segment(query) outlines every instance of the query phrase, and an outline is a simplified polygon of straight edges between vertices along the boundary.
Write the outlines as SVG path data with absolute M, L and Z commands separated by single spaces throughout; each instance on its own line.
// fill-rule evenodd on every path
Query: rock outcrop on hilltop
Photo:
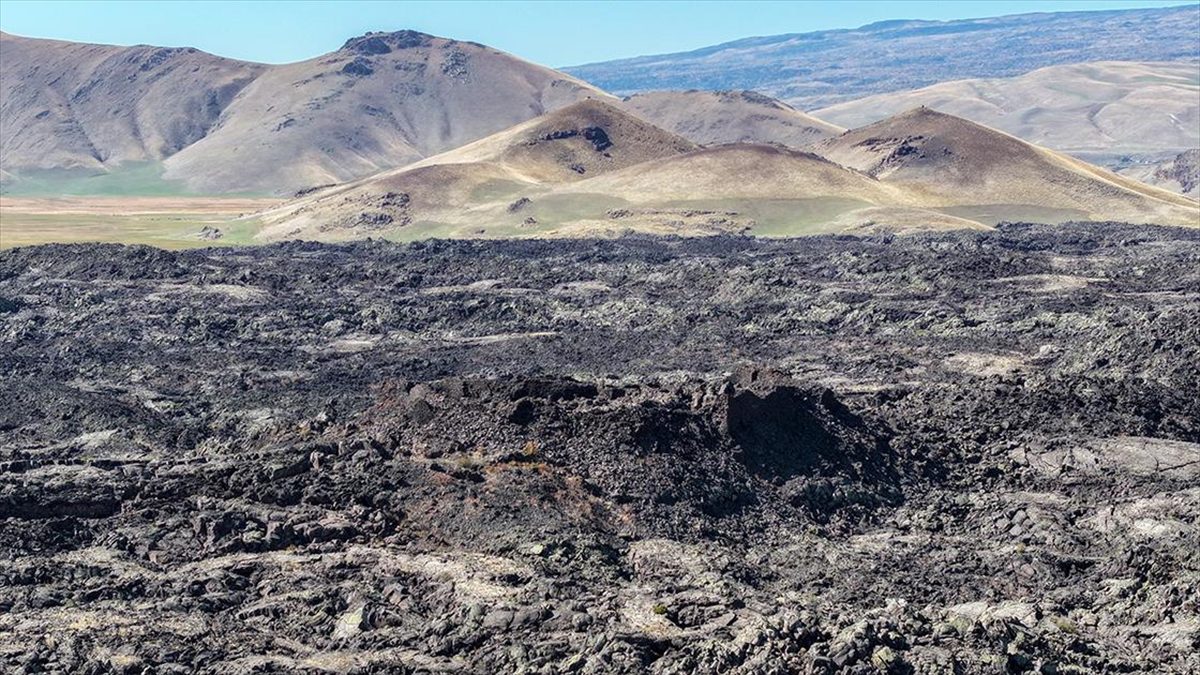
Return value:
M 369 56 L 387 54 L 394 50 L 399 50 L 430 46 L 435 38 L 431 35 L 411 30 L 403 30 L 394 32 L 369 32 L 361 36 L 349 39 L 342 46 L 342 51 L 350 51 Z

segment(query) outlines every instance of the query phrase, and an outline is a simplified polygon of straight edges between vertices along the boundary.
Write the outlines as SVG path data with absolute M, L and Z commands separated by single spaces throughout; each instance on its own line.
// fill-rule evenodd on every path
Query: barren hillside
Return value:
M 927 108 L 918 108 L 825 141 L 815 150 L 832 161 L 864 172 L 883 181 L 909 190 L 920 202 L 930 206 L 960 207 L 959 216 L 973 211 L 1017 214 L 1022 209 L 1042 209 L 1047 220 L 1070 218 L 1103 218 L 1188 225 L 1197 225 L 1196 202 L 1159 188 L 1152 187 L 1064 155 L 1041 148 L 999 131 Z
M 568 76 L 481 45 L 406 31 L 387 34 L 371 34 L 348 41 L 340 50 L 314 59 L 269 69 L 231 105 L 222 127 L 168 161 L 166 177 L 185 180 L 192 188 L 201 191 L 252 190 L 262 192 L 281 192 L 348 180 L 409 163 L 461 145 L 584 98 L 606 95 Z
M 1200 67 L 1195 63 L 1099 62 L 1048 67 L 1014 78 L 976 79 L 946 82 L 915 90 L 878 95 L 830 106 L 813 114 L 848 127 L 860 127 L 922 105 L 992 127 L 1039 145 L 1108 164 L 1128 155 L 1159 155 L 1200 146 Z
M 0 91 L 3 95 L 2 166 L 6 183 L 17 191 L 32 171 L 52 192 L 62 169 L 78 169 L 72 176 L 102 173 L 125 175 L 137 168 L 136 189 L 223 193 L 291 194 L 297 190 L 349 180 L 414 161 L 459 146 L 586 97 L 609 98 L 606 94 L 572 77 L 478 44 L 449 40 L 411 31 L 371 33 L 347 41 L 340 50 L 303 62 L 274 66 L 231 61 L 190 49 L 106 46 L 1 36 Z
M 696 149 L 693 143 L 649 124 L 599 99 L 579 102 L 462 147 L 398 169 L 386 171 L 361 180 L 315 192 L 265 214 L 269 226 L 262 236 L 271 238 L 316 232 L 335 237 L 355 237 L 374 230 L 392 230 L 422 223 L 450 222 L 472 226 L 474 230 L 508 221 L 523 223 L 530 215 L 523 210 L 531 202 L 526 195 L 540 190 L 543 186 L 570 182 Z M 483 212 L 495 215 L 497 222 L 490 221 Z
M 187 48 L 176 49 L 147 46 L 119 47 L 27 38 L 0 33 L 0 162 L 6 181 L 26 170 L 59 170 L 106 171 L 128 163 L 155 162 L 170 156 L 212 132 L 235 97 L 268 67 L 224 58 Z
M 702 144 L 744 143 L 776 143 L 795 148 L 803 148 L 819 140 L 842 133 L 845 129 L 795 109 L 785 103 L 752 91 L 656 91 L 633 95 L 623 100 L 622 107 L 650 122 Z

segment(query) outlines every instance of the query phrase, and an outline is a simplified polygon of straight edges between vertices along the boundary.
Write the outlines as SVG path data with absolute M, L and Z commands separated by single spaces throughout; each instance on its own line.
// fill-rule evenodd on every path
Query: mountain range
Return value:
M 291 199 L 257 216 L 261 239 L 602 234 L 623 231 L 781 234 L 872 229 L 985 228 L 1004 220 L 1110 219 L 1200 225 L 1194 196 L 1197 182 L 1194 149 L 1200 145 L 1200 65 L 1179 36 L 1190 20 L 1200 29 L 1200 9 L 1186 8 L 1016 16 L 958 22 L 889 22 L 860 29 L 741 41 L 735 52 L 777 59 L 778 74 L 788 74 L 791 49 L 802 43 L 810 66 L 855 43 L 860 51 L 886 43 L 874 56 L 911 51 L 893 65 L 899 79 L 920 61 L 936 74 L 944 41 L 971 36 L 974 55 L 994 53 L 998 71 L 1016 45 L 1030 58 L 1089 58 L 1100 46 L 1080 47 L 1059 33 L 1084 26 L 1115 38 L 1103 47 L 1113 54 L 1151 54 L 1173 60 L 1088 62 L 1049 66 L 1012 77 L 957 80 L 838 103 L 808 113 L 790 103 L 742 88 L 646 91 L 619 97 L 576 77 L 479 44 L 408 31 L 367 33 L 320 57 L 284 65 L 249 64 L 186 48 L 89 45 L 0 34 L 0 177 L 8 194 L 61 194 L 105 180 L 115 193 L 270 194 Z M 837 80 L 839 93 L 871 88 L 871 69 L 852 61 L 841 67 L 859 80 Z M 705 52 L 715 65 L 735 48 L 723 46 Z M 1062 55 L 1034 48 L 1045 40 L 1060 40 Z M 830 83 L 809 72 L 809 84 Z M 1119 174 L 1083 161 L 1099 161 Z
M 848 127 L 859 127 L 919 106 L 930 107 L 1000 129 L 1031 142 L 1082 157 L 1108 162 L 1125 155 L 1173 155 L 1187 148 L 1200 147 L 1200 68 L 1194 63 L 1097 62 L 1046 67 L 1014 78 L 956 80 L 910 91 L 881 94 L 823 108 L 812 113 L 823 120 Z
M 682 53 L 643 56 L 565 68 L 568 72 L 611 92 L 625 94 L 664 89 L 750 89 L 774 96 L 806 111 L 877 93 L 908 90 L 950 80 L 1014 76 L 1052 65 L 1093 61 L 1200 61 L 1200 6 L 1194 3 L 1175 7 L 1101 11 L 1041 13 L 949 21 L 900 20 L 880 22 L 858 28 L 748 38 Z
M 648 121 L 700 143 L 775 142 L 795 148 L 923 104 L 977 121 L 1032 141 L 1116 168 L 1159 163 L 1200 145 L 1200 6 L 1022 15 L 945 22 L 893 21 L 853 29 L 746 39 L 683 54 L 641 57 L 568 69 L 588 82 L 478 44 L 407 31 L 368 34 L 348 40 L 339 50 L 298 63 L 271 66 L 223 58 L 189 48 L 121 47 L 26 38 L 0 33 L 0 180 L 51 193 L 74 189 L 70 180 L 110 173 L 115 191 L 178 190 L 194 193 L 287 193 L 359 178 L 438 154 L 579 100 L 628 93 L 621 106 Z M 1135 62 L 1079 63 L 1098 59 L 1139 59 Z
M 336 52 L 298 63 L 270 66 L 229 60 L 192 50 L 104 47 L 0 35 L 4 57 L 0 85 L 5 170 L 11 174 L 41 170 L 110 170 L 132 162 L 162 163 L 162 178 L 177 180 L 193 192 L 287 192 L 350 179 L 406 163 L 467 143 L 576 100 L 606 94 L 572 77 L 483 46 L 403 31 L 352 38 Z
M 351 239 L 380 235 L 403 238 L 601 235 L 629 231 L 686 234 L 749 233 L 764 235 L 875 229 L 986 228 L 1004 220 L 1049 221 L 1112 219 L 1186 225 L 1200 220 L 1200 207 L 1189 198 L 1124 177 L 954 116 L 922 107 L 821 141 L 809 152 L 776 145 L 741 143 L 701 146 L 650 124 L 608 101 L 582 101 L 487 138 L 409 166 L 308 194 L 265 213 L 262 239 Z

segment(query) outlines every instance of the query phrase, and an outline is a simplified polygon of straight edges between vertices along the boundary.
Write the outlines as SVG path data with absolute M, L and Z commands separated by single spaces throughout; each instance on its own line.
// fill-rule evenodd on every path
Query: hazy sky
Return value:
M 123 45 L 191 46 L 224 56 L 273 64 L 306 59 L 338 48 L 348 38 L 368 31 L 413 29 L 438 35 L 484 43 L 545 65 L 564 66 L 631 56 L 688 50 L 744 37 L 851 27 L 888 19 L 953 19 L 1042 11 L 1072 11 L 1179 5 L 1184 3 L 1159 0 L 992 0 L 954 1 L 903 0 L 796 2 L 543 2 L 253 1 L 53 1 L 0 0 L 0 30 L 20 35 Z

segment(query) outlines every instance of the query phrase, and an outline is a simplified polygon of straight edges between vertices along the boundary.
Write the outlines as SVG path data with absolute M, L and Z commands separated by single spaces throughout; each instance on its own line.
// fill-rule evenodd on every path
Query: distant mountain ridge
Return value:
M 1144 61 L 1200 61 L 1200 3 L 1174 7 L 1080 12 L 1042 13 L 950 21 L 886 21 L 857 28 L 748 38 L 687 52 L 645 56 L 569 67 L 564 70 L 618 95 L 665 89 L 751 89 L 774 96 L 806 111 L 873 94 L 913 89 L 949 80 L 1017 75 L 1050 65 L 1109 60 Z
M 853 129 L 923 105 L 1010 133 L 1021 139 L 1113 167 L 1129 156 L 1172 157 L 1183 150 L 1200 147 L 1200 65 L 1184 63 L 1097 62 L 1046 67 L 1014 78 L 975 79 L 946 82 L 911 91 L 876 95 L 817 110 L 812 114 L 824 120 Z

